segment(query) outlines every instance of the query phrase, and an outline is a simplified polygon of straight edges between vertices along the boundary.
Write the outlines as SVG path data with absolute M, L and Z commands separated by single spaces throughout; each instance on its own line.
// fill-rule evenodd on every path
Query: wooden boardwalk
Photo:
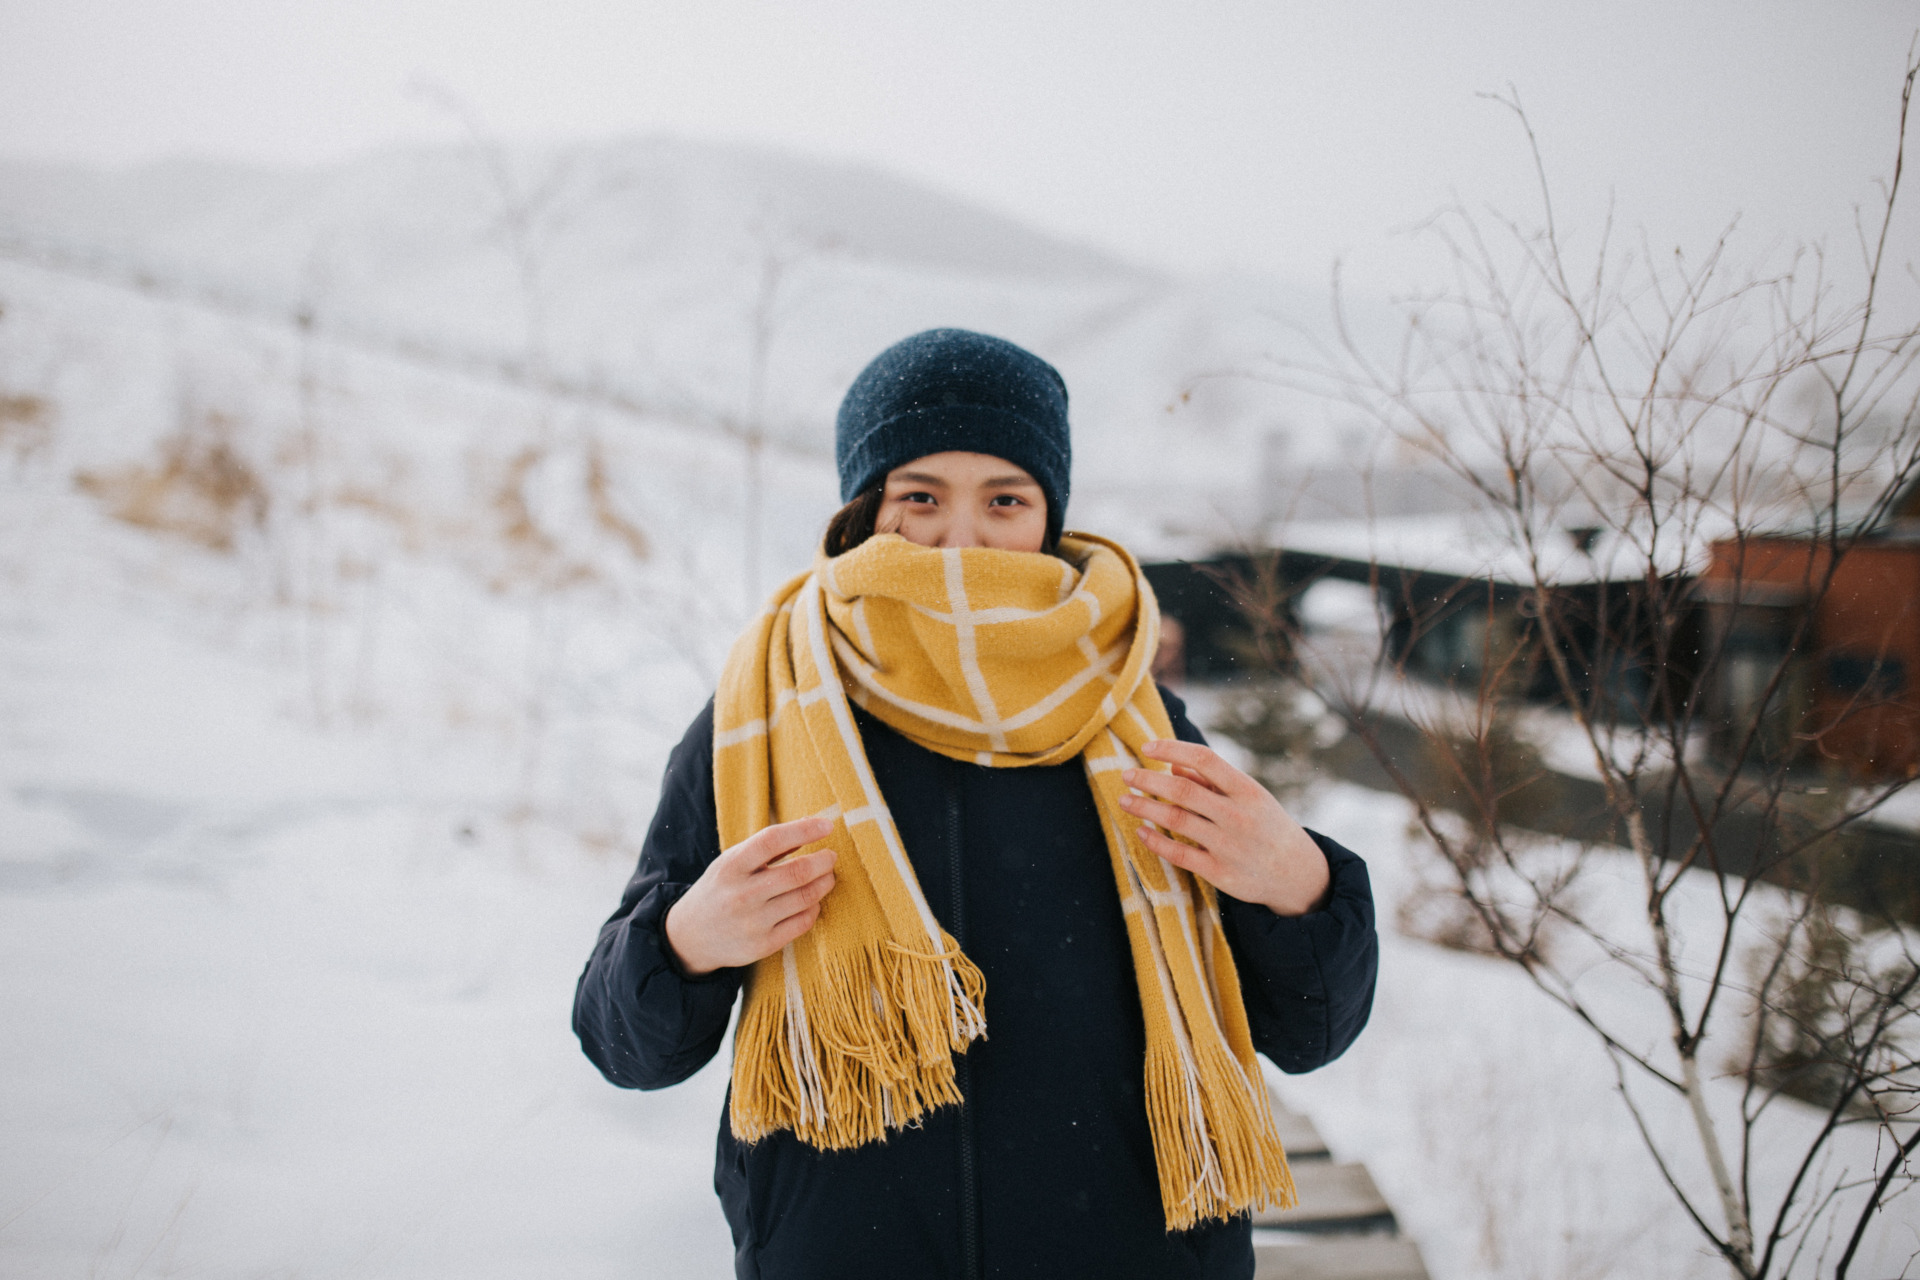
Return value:
M 1272 1101 L 1299 1195 L 1299 1206 L 1291 1211 L 1266 1211 L 1255 1216 L 1256 1280 L 1430 1280 L 1416 1244 L 1399 1233 L 1398 1222 L 1363 1164 L 1336 1162 L 1308 1117 L 1287 1109 L 1275 1094 Z

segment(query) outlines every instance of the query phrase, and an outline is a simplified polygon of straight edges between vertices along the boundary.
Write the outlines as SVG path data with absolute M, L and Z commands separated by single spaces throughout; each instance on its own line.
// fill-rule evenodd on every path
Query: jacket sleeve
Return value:
M 666 914 L 720 852 L 712 773 L 713 706 L 710 700 L 669 757 L 657 807 L 634 874 L 614 915 L 604 924 L 577 986 L 572 1025 L 587 1056 L 614 1085 L 651 1090 L 675 1084 L 693 1075 L 714 1056 L 722 1040 L 744 970 L 725 969 L 695 978 L 683 974 L 663 934 Z
M 1316 1069 L 1339 1057 L 1356 1039 L 1369 1018 L 1377 978 L 1378 950 L 1373 901 L 1366 866 L 1360 857 L 1324 835 L 1308 831 L 1328 860 L 1331 882 L 1325 906 L 1297 917 L 1281 916 L 1262 906 L 1219 894 L 1223 925 L 1241 977 L 1242 992 L 1255 1047 L 1284 1071 L 1294 1075 Z M 1204 744 L 1204 737 L 1186 716 L 1183 702 L 1163 689 L 1162 695 L 1179 739 Z

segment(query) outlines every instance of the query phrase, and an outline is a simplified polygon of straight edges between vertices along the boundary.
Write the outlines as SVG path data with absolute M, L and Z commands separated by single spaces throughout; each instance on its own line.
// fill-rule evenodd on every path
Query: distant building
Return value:
M 1717 541 L 1696 592 L 1706 607 L 1713 647 L 1721 655 L 1712 684 L 1716 750 L 1724 756 L 1738 752 L 1749 730 L 1762 756 L 1815 766 L 1830 763 L 1860 781 L 1884 781 L 1920 775 L 1920 483 L 1914 484 L 1885 518 L 1834 557 L 1831 539 L 1807 532 Z
M 1426 515 L 1289 524 L 1272 551 L 1226 551 L 1194 561 L 1151 563 L 1144 567 L 1166 612 L 1182 625 L 1186 677 L 1202 681 L 1231 680 L 1263 665 L 1291 663 L 1287 639 L 1300 626 L 1300 600 L 1321 580 L 1363 583 L 1375 593 L 1386 657 L 1412 676 L 1471 693 L 1486 683 L 1504 696 L 1546 703 L 1562 702 L 1562 687 L 1540 639 L 1533 565 L 1485 512 L 1445 512 Z M 1604 717 L 1662 716 L 1661 691 L 1675 694 L 1693 679 L 1699 646 L 1690 616 L 1679 632 L 1680 652 L 1656 655 L 1640 619 L 1645 608 L 1644 562 L 1636 572 L 1613 568 L 1634 558 L 1595 527 L 1575 527 L 1546 534 L 1537 550 L 1561 649 L 1586 703 Z M 1676 563 L 1665 586 L 1670 593 L 1685 592 L 1684 566 Z M 1252 620 L 1263 615 L 1270 621 L 1263 635 Z
M 1714 755 L 1838 769 L 1863 782 L 1920 775 L 1920 482 L 1835 561 L 1818 534 L 1792 531 L 1713 542 L 1704 568 L 1679 561 L 1657 566 L 1659 600 L 1679 610 L 1671 627 L 1646 626 L 1650 597 L 1644 557 L 1603 528 L 1579 525 L 1540 533 L 1530 558 L 1488 512 L 1457 512 L 1291 523 L 1276 530 L 1269 551 L 1234 550 L 1144 566 L 1166 614 L 1180 624 L 1180 675 L 1202 682 L 1230 681 L 1271 666 L 1289 667 L 1305 592 L 1326 579 L 1366 584 L 1379 608 L 1384 656 L 1409 675 L 1470 694 L 1487 687 L 1505 697 L 1552 704 L 1565 699 L 1537 620 L 1542 580 L 1561 654 L 1590 713 L 1629 722 L 1666 720 L 1703 694 Z

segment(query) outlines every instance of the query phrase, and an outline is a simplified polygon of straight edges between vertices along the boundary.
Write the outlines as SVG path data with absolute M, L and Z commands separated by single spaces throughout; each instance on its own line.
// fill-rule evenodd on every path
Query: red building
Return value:
M 1774 536 L 1717 542 L 1697 592 L 1708 606 L 1711 638 L 1717 655 L 1718 748 L 1732 753 L 1757 720 L 1759 755 L 1814 765 L 1831 762 L 1859 781 L 1884 781 L 1920 775 L 1920 484 L 1910 488 L 1888 522 L 1844 547 L 1836 561 L 1830 541 L 1818 537 Z

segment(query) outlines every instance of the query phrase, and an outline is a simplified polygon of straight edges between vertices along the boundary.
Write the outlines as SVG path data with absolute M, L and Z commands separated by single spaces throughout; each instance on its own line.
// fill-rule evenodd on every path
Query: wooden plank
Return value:
M 1282 1211 L 1270 1209 L 1255 1214 L 1253 1224 L 1299 1231 L 1345 1230 L 1363 1226 L 1384 1226 L 1393 1224 L 1392 1212 L 1363 1164 L 1327 1161 L 1303 1161 L 1292 1168 L 1300 1203 L 1296 1209 Z
M 1430 1280 L 1414 1241 L 1396 1237 L 1357 1237 L 1311 1241 L 1297 1244 L 1264 1244 L 1255 1246 L 1256 1267 L 1255 1280 Z
M 1328 1147 L 1309 1118 L 1302 1114 L 1275 1107 L 1274 1116 L 1281 1141 L 1290 1160 L 1321 1160 L 1329 1157 Z
M 1290 1159 L 1324 1159 L 1329 1157 L 1328 1147 L 1309 1117 L 1288 1107 L 1269 1077 L 1266 1081 L 1271 1107 L 1282 1142 Z

